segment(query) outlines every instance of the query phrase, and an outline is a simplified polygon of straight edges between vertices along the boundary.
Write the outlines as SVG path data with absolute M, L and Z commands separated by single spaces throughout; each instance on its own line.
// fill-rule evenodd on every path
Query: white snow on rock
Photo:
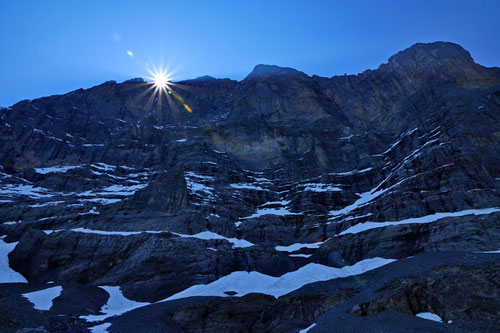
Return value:
M 299 331 L 299 333 L 306 333 L 311 329 L 316 326 L 316 323 L 314 323 L 312 324 L 306 328 Z
M 95 202 L 99 203 L 103 205 L 113 204 L 117 202 L 121 201 L 121 199 L 100 198 L 92 198 L 90 199 L 79 199 L 80 202 Z
M 104 323 L 96 326 L 90 327 L 89 328 L 91 332 L 92 333 L 106 333 L 109 331 L 107 330 L 111 325 L 111 323 Z
M 312 249 L 318 248 L 325 242 L 323 241 L 324 242 L 306 243 L 297 243 L 287 246 L 277 246 L 274 248 L 278 251 L 282 251 L 291 252 L 297 251 L 303 248 L 314 248 Z
M 114 185 L 108 186 L 97 191 L 91 191 L 93 190 L 83 192 L 78 194 L 78 196 L 130 196 L 139 190 L 145 188 L 148 184 L 125 185 L 114 184 Z
M 398 170 L 408 163 L 415 159 L 421 155 L 421 150 L 425 147 L 434 143 L 438 141 L 438 139 L 434 139 L 427 142 L 419 147 L 415 149 L 402 160 L 391 172 L 385 179 L 371 190 L 367 192 L 357 194 L 359 197 L 354 203 L 339 210 L 335 211 L 330 211 L 329 213 L 332 217 L 334 219 L 342 215 L 346 215 L 355 210 L 366 205 L 378 197 L 387 192 L 398 186 L 407 180 L 412 178 L 403 179 L 391 186 L 383 189 L 379 189 L 390 179 L 395 175 Z M 414 129 L 403 135 L 408 135 L 412 133 L 418 129 Z M 372 168 L 367 168 L 369 169 L 362 170 L 359 172 L 367 170 Z M 397 145 L 397 141 L 393 146 Z M 329 175 L 335 175 L 334 173 Z M 383 153 L 384 155 L 387 151 Z
M 276 215 L 280 216 L 293 215 L 302 215 L 302 213 L 295 213 L 288 210 L 287 205 L 291 202 L 288 200 L 283 200 L 279 201 L 267 202 L 259 206 L 254 214 L 246 217 L 240 218 L 240 220 L 243 220 L 255 218 L 265 215 Z M 268 207 L 271 206 L 276 206 L 278 205 L 282 207 Z
M 345 176 L 357 174 L 364 173 L 369 171 L 373 169 L 372 167 L 371 167 L 360 170 L 355 170 L 344 172 L 328 173 L 328 175 L 335 176 Z
M 335 268 L 319 264 L 312 263 L 302 267 L 295 271 L 287 273 L 279 277 L 275 277 L 267 275 L 254 271 L 249 272 L 243 271 L 234 272 L 217 280 L 205 285 L 201 284 L 192 286 L 178 293 L 171 296 L 164 300 L 165 301 L 195 296 L 214 296 L 227 297 L 226 291 L 234 291 L 238 297 L 251 293 L 261 293 L 278 297 L 289 293 L 305 285 L 310 283 L 357 275 L 393 262 L 395 259 L 374 258 L 363 260 L 351 266 L 347 266 L 340 268 Z
M 18 242 L 7 243 L 2 239 L 6 236 L 1 236 L 0 239 L 0 283 L 27 283 L 28 281 L 19 273 L 10 268 L 8 254 L 13 251 L 16 246 Z
M 468 215 L 482 215 L 489 214 L 500 211 L 500 208 L 486 208 L 482 209 L 477 209 L 465 210 L 457 212 L 451 212 L 437 213 L 420 217 L 412 218 L 407 219 L 399 221 L 375 222 L 368 222 L 360 223 L 350 227 L 336 236 L 340 236 L 346 234 L 354 234 L 377 228 L 380 228 L 393 225 L 410 224 L 415 224 L 430 223 L 448 217 L 458 217 Z
M 229 184 L 230 187 L 237 189 L 247 189 L 261 191 L 270 191 L 267 189 L 265 189 L 259 186 L 254 185 L 246 183 L 240 183 L 236 184 Z
M 104 144 L 84 144 L 81 146 L 86 147 L 104 147 Z
M 29 205 L 29 207 L 36 208 L 47 206 L 50 206 L 57 205 L 65 202 L 63 201 L 55 201 L 51 202 L 47 202 L 38 204 Z
M 116 168 L 116 166 L 106 164 L 101 162 L 102 163 L 91 164 L 91 168 L 92 167 L 105 171 L 114 171 Z
M 139 184 L 135 185 L 128 185 L 130 186 L 122 185 L 113 185 L 106 187 L 101 190 L 100 194 L 107 194 L 121 196 L 128 196 L 132 195 L 137 191 L 146 187 L 148 185 L 144 184 Z
M 442 322 L 442 318 L 437 315 L 430 312 L 423 312 L 416 314 L 416 318 L 417 317 L 421 318 L 438 322 Z
M 195 238 L 204 240 L 217 239 L 224 239 L 228 241 L 233 244 L 233 247 L 241 248 L 253 246 L 254 244 L 243 239 L 232 238 L 228 238 L 218 234 L 208 231 L 204 231 L 193 235 L 183 234 L 172 232 L 172 234 L 174 234 L 180 237 L 191 238 Z
M 485 251 L 475 252 L 478 253 L 487 253 L 485 254 L 492 253 L 500 253 L 500 250 L 493 250 L 491 251 Z
M 210 176 L 202 175 L 189 171 L 184 173 L 184 174 L 187 187 L 192 195 L 196 196 L 200 199 L 203 204 L 208 204 L 214 197 L 214 193 L 213 195 L 214 188 L 210 186 L 203 184 L 203 182 L 212 181 L 214 177 Z
M 386 154 L 396 147 L 401 141 L 403 138 L 412 134 L 419 129 L 417 127 L 413 129 L 408 131 L 400 136 L 400 138 L 394 143 L 385 151 L 382 154 L 382 155 Z
M 303 189 L 304 191 L 317 192 L 325 192 L 342 191 L 342 189 L 338 187 L 334 186 L 330 184 L 316 183 L 308 183 L 304 184 L 301 184 L 300 187 L 304 187 Z
M 23 297 L 27 298 L 29 302 L 33 303 L 35 309 L 48 311 L 52 306 L 53 300 L 61 294 L 62 288 L 61 286 L 57 286 L 29 293 L 22 294 Z
M 194 178 L 196 179 L 210 181 L 214 179 L 214 177 L 213 176 L 201 175 L 194 172 L 188 171 L 187 171 L 183 174 L 185 174 L 185 177 L 190 178 Z
M 285 207 L 279 207 L 277 208 L 258 208 L 256 212 L 253 214 L 245 218 L 246 219 L 256 218 L 261 216 L 268 215 L 276 215 L 280 216 L 293 215 L 302 215 L 302 213 L 294 213 L 290 211 Z
M 47 230 L 43 230 L 47 235 L 52 233 L 54 232 L 69 231 L 76 232 L 93 234 L 106 235 L 123 236 L 127 236 L 139 234 L 144 233 L 161 233 L 166 231 L 114 231 L 98 230 L 83 228 L 79 227 L 81 228 L 67 229 Z
M 135 235 L 143 233 L 155 234 L 160 233 L 165 233 L 169 231 L 150 231 L 146 230 L 140 231 L 115 231 L 99 230 L 83 228 L 79 228 L 67 229 L 43 230 L 47 235 L 56 232 L 67 231 L 84 233 L 101 235 L 122 236 L 128 236 Z M 171 233 L 180 237 L 187 238 L 195 238 L 204 240 L 217 239 L 224 239 L 233 244 L 233 248 L 241 248 L 253 246 L 254 244 L 250 242 L 243 239 L 231 238 L 225 237 L 215 233 L 209 231 L 205 231 L 197 234 L 190 235 L 171 232 Z
M 64 173 L 68 171 L 74 169 L 82 167 L 80 166 L 82 165 L 79 165 L 75 166 L 56 166 L 41 168 L 35 168 L 34 171 L 40 174 L 57 173 Z
M 313 255 L 311 254 L 290 254 L 289 257 L 301 257 L 308 258 Z
M 370 191 L 362 193 L 358 193 L 359 198 L 352 204 L 343 208 L 343 209 L 335 211 L 330 211 L 329 214 L 335 218 L 341 215 L 346 215 L 360 207 L 364 206 L 384 193 L 396 187 L 400 184 L 406 180 L 402 180 L 391 186 L 383 189 L 378 190 L 378 188 L 386 182 L 392 175 L 391 173 L 390 175 L 383 180 L 383 181 Z
M 14 184 L 7 184 L 2 186 L 0 190 L 0 195 L 11 196 L 15 195 L 16 196 L 22 196 L 20 195 L 28 196 L 35 199 L 44 198 L 48 198 L 53 197 L 55 193 L 45 188 L 39 187 L 33 187 L 32 185 Z
M 86 215 L 90 214 L 95 215 L 97 215 L 101 214 L 97 211 L 97 207 L 93 207 L 90 211 L 82 213 L 78 213 L 78 215 Z
M 121 290 L 119 286 L 98 286 L 105 290 L 110 296 L 106 304 L 100 310 L 104 315 L 95 315 L 81 316 L 80 318 L 84 319 L 89 322 L 95 322 L 104 320 L 110 317 L 120 315 L 124 313 L 143 306 L 151 304 L 152 303 L 138 302 L 128 299 L 124 297 Z

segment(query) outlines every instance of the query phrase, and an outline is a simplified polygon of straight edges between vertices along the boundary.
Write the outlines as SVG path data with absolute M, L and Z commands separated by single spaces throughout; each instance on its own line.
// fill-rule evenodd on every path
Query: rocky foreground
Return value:
M 148 102 L 147 86 L 139 78 L 119 84 L 113 81 L 85 90 L 81 89 L 62 95 L 24 101 L 0 110 L 0 285 L 0 330 L 4 332 L 251 332 L 498 332 L 500 328 L 500 195 L 500 69 L 480 66 L 460 45 L 440 42 L 415 45 L 395 55 L 376 70 L 329 78 L 310 76 L 290 68 L 259 65 L 242 81 L 206 77 L 180 82 L 172 87 L 194 111 L 190 114 L 176 98 L 165 99 L 161 106 Z

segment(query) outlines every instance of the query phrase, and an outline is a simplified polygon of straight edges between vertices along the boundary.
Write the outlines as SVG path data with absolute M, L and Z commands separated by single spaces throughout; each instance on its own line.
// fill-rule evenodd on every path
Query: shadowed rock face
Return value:
M 479 329 L 489 331 L 498 331 L 500 327 L 498 321 L 498 315 L 494 309 L 498 309 L 498 284 L 500 268 L 498 264 L 486 268 L 454 267 L 445 267 L 433 270 L 424 276 L 419 276 L 397 280 L 385 289 L 393 289 L 394 293 L 371 302 L 354 306 L 351 312 L 363 316 L 390 310 L 406 313 L 412 315 L 424 312 L 431 312 L 439 315 L 445 322 L 449 321 L 457 323 L 462 327 L 474 330 L 474 327 L 467 327 L 467 320 L 482 324 Z M 482 287 L 481 291 L 477 290 L 478 285 Z
M 21 102 L 0 111 L 0 232 L 7 242 L 20 241 L 9 255 L 10 267 L 26 276 L 31 286 L 53 281 L 80 296 L 88 292 L 84 287 L 119 285 L 127 298 L 143 302 L 159 301 L 197 284 L 207 284 L 237 271 L 255 271 L 276 278 L 313 262 L 338 268 L 375 257 L 400 259 L 425 252 L 498 250 L 500 235 L 498 224 L 500 164 L 500 69 L 477 65 L 467 51 L 453 43 L 417 44 L 394 55 L 376 70 L 329 78 L 310 76 L 290 68 L 259 64 L 243 81 L 205 77 L 180 82 L 173 88 L 193 110 L 191 114 L 171 95 L 159 107 L 146 92 L 147 85 L 136 78 L 120 84 L 113 81 L 85 90 Z M 234 329 L 285 330 L 308 327 L 336 302 L 293 302 L 293 311 L 261 294 L 240 298 L 238 294 L 209 303 L 197 301 L 188 308 L 171 310 L 167 322 L 174 327 L 197 331 L 202 317 L 215 332 L 231 320 Z M 261 306 L 269 309 L 279 305 L 267 319 L 258 318 Z M 350 290 L 339 290 L 338 302 L 342 303 L 353 295 Z M 235 319 L 228 315 L 233 306 L 247 309 Z M 467 322 L 480 322 L 481 315 L 454 317 Z M 94 307 L 94 295 L 81 297 Z M 65 307 L 58 300 L 57 315 Z M 479 281 L 476 292 L 483 290 Z M 445 274 L 445 269 L 432 274 Z

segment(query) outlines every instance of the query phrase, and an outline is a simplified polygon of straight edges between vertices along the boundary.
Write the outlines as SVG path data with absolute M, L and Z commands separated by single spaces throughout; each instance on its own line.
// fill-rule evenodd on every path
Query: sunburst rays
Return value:
M 191 90 L 184 85 L 173 82 L 173 72 L 169 72 L 167 68 L 153 68 L 148 69 L 149 75 L 147 78 L 148 82 L 145 83 L 147 87 L 141 94 L 142 96 L 150 94 L 146 106 L 151 107 L 155 102 L 157 106 L 157 114 L 161 119 L 161 111 L 164 100 L 166 99 L 172 111 L 176 112 L 177 108 L 175 104 L 174 99 L 180 103 L 187 112 L 192 113 L 193 111 L 189 105 L 185 101 L 176 91 L 175 88 Z M 171 96 L 175 97 L 174 98 L 173 100 Z

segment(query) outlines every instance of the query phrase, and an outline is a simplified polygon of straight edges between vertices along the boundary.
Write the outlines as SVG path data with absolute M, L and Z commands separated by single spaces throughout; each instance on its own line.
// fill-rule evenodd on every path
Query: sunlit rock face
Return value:
M 189 113 L 178 98 L 164 96 L 161 106 L 145 92 L 147 85 L 139 78 L 120 83 L 110 81 L 86 90 L 21 102 L 0 111 L 0 235 L 0 261 L 5 268 L 0 284 L 7 321 L 0 319 L 0 330 L 44 326 L 47 331 L 85 331 L 87 327 L 104 325 L 121 332 L 154 331 L 297 331 L 314 325 L 310 331 L 352 331 L 412 329 L 422 331 L 488 331 L 485 321 L 497 332 L 499 319 L 482 306 L 464 313 L 453 294 L 462 296 L 466 305 L 483 298 L 493 310 L 500 306 L 497 295 L 498 253 L 482 253 L 499 249 L 500 185 L 500 69 L 477 65 L 467 51 L 453 43 L 438 42 L 429 44 L 417 44 L 394 55 L 376 70 L 329 78 L 307 75 L 294 69 L 260 64 L 241 82 L 205 76 L 181 82 L 174 89 L 193 112 Z M 23 295 L 50 287 L 63 286 L 44 316 Z M 466 286 L 467 292 L 431 286 L 428 280 Z M 441 324 L 414 315 L 428 312 L 445 320 Z M 3 282 L 25 282 L 15 286 Z

